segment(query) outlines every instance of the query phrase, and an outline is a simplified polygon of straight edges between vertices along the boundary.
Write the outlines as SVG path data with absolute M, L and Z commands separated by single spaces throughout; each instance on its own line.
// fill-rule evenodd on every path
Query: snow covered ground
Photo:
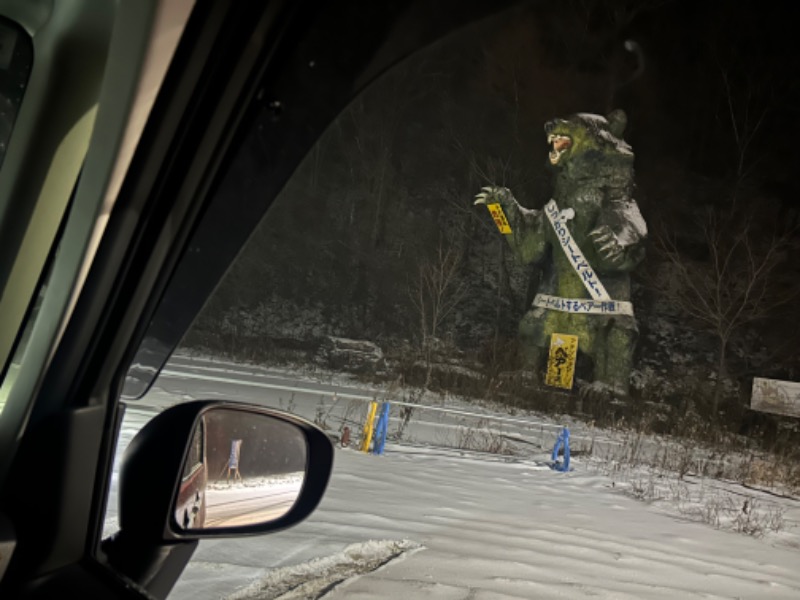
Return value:
M 384 456 L 365 455 L 352 449 L 338 449 L 331 484 L 318 510 L 308 520 L 290 530 L 263 537 L 203 541 L 170 597 L 197 600 L 216 598 L 410 598 L 498 600 L 516 598 L 800 598 L 800 501 L 688 473 L 681 479 L 665 470 L 580 455 L 573 457 L 571 473 L 558 473 L 547 467 L 547 449 L 536 440 L 536 428 L 507 421 L 495 421 L 505 437 L 519 438 L 512 457 L 460 449 L 390 443 Z M 441 413 L 434 419 L 419 411 L 423 435 L 430 437 L 436 423 L 451 433 L 457 415 Z M 121 442 L 122 446 L 152 413 L 136 408 L 126 417 Z M 593 432 L 574 423 L 573 430 L 624 449 L 627 441 L 614 432 Z M 113 530 L 114 510 L 110 508 L 106 527 Z
M 800 554 L 796 536 L 754 538 L 683 519 L 623 494 L 608 478 L 585 469 L 579 461 L 572 473 L 560 474 L 534 461 L 504 461 L 431 450 L 417 451 L 393 446 L 383 458 L 340 449 L 330 488 L 317 513 L 296 528 L 266 538 L 203 543 L 171 597 L 178 598 L 220 598 L 230 589 L 232 598 L 314 598 L 318 595 L 294 595 L 280 584 L 288 578 L 297 585 L 320 577 L 329 586 L 344 581 L 326 592 L 325 598 L 412 598 L 459 599 L 564 598 L 800 598 Z M 374 561 L 375 550 L 399 541 L 416 550 L 393 560 L 374 571 L 354 572 L 353 563 Z M 352 544 L 372 545 L 373 553 L 363 551 L 353 560 Z M 283 596 L 271 596 L 268 589 L 282 589 Z M 235 569 L 235 577 L 226 577 L 228 565 Z

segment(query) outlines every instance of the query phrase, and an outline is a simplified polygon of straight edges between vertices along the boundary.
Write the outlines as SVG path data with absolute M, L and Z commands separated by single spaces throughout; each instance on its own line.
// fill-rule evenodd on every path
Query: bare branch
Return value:
M 415 280 L 409 284 L 409 296 L 417 314 L 420 328 L 419 333 L 423 344 L 430 338 L 437 336 L 446 320 L 458 308 L 466 293 L 466 284 L 460 279 L 461 253 L 457 247 L 440 245 L 431 260 L 420 264 Z
M 800 291 L 795 287 L 788 291 L 779 285 L 779 268 L 785 255 L 791 248 L 791 236 L 768 235 L 761 244 L 752 216 L 736 222 L 732 216 L 722 222 L 716 214 L 710 212 L 703 226 L 703 236 L 709 256 L 706 261 L 691 260 L 680 252 L 674 239 L 664 234 L 655 235 L 656 249 L 670 269 L 670 278 L 660 277 L 654 281 L 655 286 L 673 305 L 716 337 L 719 343 L 718 386 L 725 368 L 726 348 L 734 333 L 745 325 L 769 316 L 776 309 L 800 296 Z M 715 389 L 715 408 L 721 390 Z

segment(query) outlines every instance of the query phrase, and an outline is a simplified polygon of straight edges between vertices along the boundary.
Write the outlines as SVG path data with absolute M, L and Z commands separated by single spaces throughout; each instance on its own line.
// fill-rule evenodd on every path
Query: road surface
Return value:
M 284 477 L 274 481 L 266 481 L 261 485 L 231 484 L 230 488 L 220 484 L 209 487 L 206 493 L 206 511 L 205 528 L 237 526 L 269 522 L 282 516 L 290 510 L 299 495 L 303 480 L 302 474 L 289 480 Z
M 130 407 L 145 410 L 161 410 L 178 402 L 200 399 L 239 401 L 291 412 L 314 422 L 330 432 L 338 433 L 346 424 L 356 436 L 362 429 L 370 400 L 393 402 L 389 425 L 389 438 L 397 432 L 401 421 L 401 409 L 397 402 L 408 399 L 401 394 L 389 398 L 383 390 L 346 381 L 346 376 L 310 371 L 303 374 L 200 357 L 176 356 L 171 359 L 157 379 L 151 390 L 140 400 L 128 402 Z M 522 447 L 526 455 L 532 444 L 537 450 L 552 448 L 561 425 L 555 422 L 500 414 L 450 399 L 446 407 L 439 396 L 431 394 L 422 400 L 431 409 L 414 408 L 413 425 L 404 431 L 402 442 L 476 450 L 501 444 Z M 573 432 L 573 445 L 595 446 L 600 442 Z

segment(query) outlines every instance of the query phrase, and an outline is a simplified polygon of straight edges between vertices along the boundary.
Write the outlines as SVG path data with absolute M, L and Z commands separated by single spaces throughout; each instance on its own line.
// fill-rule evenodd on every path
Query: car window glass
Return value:
M 0 169 L 4 160 L 7 147 L 25 91 L 33 62 L 33 50 L 30 36 L 18 25 L 7 19 L 0 18 Z
M 456 598 L 472 594 L 462 579 L 475 576 L 488 595 L 570 595 L 568 567 L 550 581 L 549 548 L 569 545 L 569 558 L 589 551 L 642 558 L 657 544 L 667 557 L 691 552 L 697 542 L 715 570 L 756 538 L 782 540 L 797 520 L 800 365 L 796 354 L 800 211 L 793 166 L 797 159 L 790 127 L 800 99 L 793 78 L 799 55 L 781 7 L 680 2 L 594 2 L 531 3 L 467 28 L 396 65 L 355 99 L 322 136 L 274 204 L 148 393 L 130 409 L 122 434 L 125 441 L 155 412 L 189 399 L 216 398 L 249 402 L 297 413 L 325 429 L 337 445 L 337 466 L 327 498 L 306 525 L 275 538 L 203 543 L 172 596 L 247 594 L 246 585 L 306 583 L 320 574 L 320 559 L 338 564 L 353 592 L 403 598 L 444 585 Z M 414 591 L 396 585 L 405 576 L 352 580 L 403 554 L 434 562 Z M 570 560 L 582 585 L 616 593 L 610 574 Z M 229 548 L 260 558 L 230 566 L 230 579 L 207 567 L 224 563 Z M 252 135 L 250 190 L 258 189 L 260 136 L 257 126 Z M 697 580 L 693 593 L 736 594 L 736 585 Z M 646 571 L 645 581 L 669 589 L 682 571 Z M 796 550 L 759 546 L 781 568 L 797 559 Z M 756 597 L 761 568 L 749 561 L 746 579 Z M 698 526 L 679 541 L 669 533 L 678 521 Z M 800 580 L 781 571 L 785 585 L 800 590 Z M 347 559 L 370 551 L 376 562 Z M 672 520 L 654 516 L 657 502 Z M 548 543 L 535 540 L 534 523 Z
M 17 24 L 0 16 L 0 170 L 3 163 L 9 141 L 11 137 L 18 112 L 24 96 L 33 62 L 33 50 L 30 36 Z M 0 413 L 2 413 L 10 390 L 18 372 L 21 356 L 12 360 L 0 383 Z

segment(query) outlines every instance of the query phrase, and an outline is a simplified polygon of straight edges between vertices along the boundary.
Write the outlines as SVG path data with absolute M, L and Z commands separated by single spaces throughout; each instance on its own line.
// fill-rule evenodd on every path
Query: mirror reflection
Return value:
M 273 416 L 229 408 L 215 408 L 203 413 L 192 437 L 183 470 L 174 510 L 175 520 L 180 530 L 223 528 L 263 524 L 279 518 L 287 513 L 299 497 L 305 475 L 307 448 L 304 434 L 298 427 Z

